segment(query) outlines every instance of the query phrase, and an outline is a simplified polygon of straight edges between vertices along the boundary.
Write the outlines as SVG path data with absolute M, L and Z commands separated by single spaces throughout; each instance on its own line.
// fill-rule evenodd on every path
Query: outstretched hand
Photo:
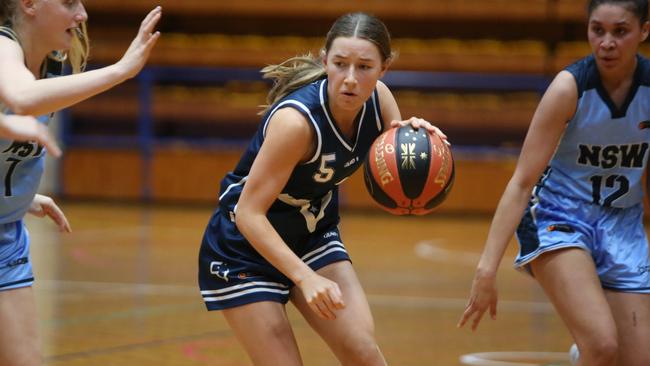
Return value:
M 490 316 L 494 320 L 496 319 L 497 311 L 497 299 L 498 297 L 496 285 L 496 279 L 492 276 L 483 276 L 477 273 L 473 281 L 472 287 L 469 299 L 464 312 L 456 327 L 462 327 L 473 317 L 471 329 L 475 332 L 485 312 L 489 309 Z
M 28 211 L 29 213 L 38 217 L 43 217 L 47 216 L 55 222 L 61 232 L 71 232 L 71 228 L 67 219 L 61 209 L 56 204 L 52 198 L 44 195 L 36 194 Z
M 162 15 L 162 8 L 158 5 L 145 17 L 141 24 L 137 35 L 134 39 L 118 64 L 124 68 L 127 78 L 131 78 L 138 74 L 145 64 L 155 44 L 160 36 L 160 32 L 154 30 Z
M 38 122 L 36 119 L 30 116 L 10 115 L 2 115 L 0 118 L 0 136 L 10 139 L 20 141 L 35 141 L 39 144 L 45 147 L 52 156 L 57 157 L 61 156 L 61 151 L 55 140 L 48 131 L 47 126 Z
M 391 127 L 399 127 L 403 126 L 410 125 L 415 129 L 424 128 L 431 133 L 435 133 L 437 135 L 446 143 L 450 145 L 445 134 L 438 128 L 429 122 L 421 118 L 412 117 L 408 119 L 400 121 L 395 120 L 391 121 Z
M 331 320 L 336 319 L 336 311 L 345 308 L 340 289 L 337 283 L 317 274 L 315 272 L 306 278 L 298 285 L 307 303 L 312 311 L 322 318 Z

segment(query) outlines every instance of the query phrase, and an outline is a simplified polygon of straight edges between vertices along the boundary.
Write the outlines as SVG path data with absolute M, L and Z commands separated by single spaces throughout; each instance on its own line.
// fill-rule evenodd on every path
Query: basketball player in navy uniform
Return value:
M 143 20 L 138 34 L 121 60 L 115 64 L 96 70 L 83 72 L 88 49 L 88 38 L 85 30 L 86 12 L 80 0 L 3 0 L 0 4 L 0 76 L 0 113 L 7 114 L 35 115 L 41 124 L 46 125 L 52 113 L 97 94 L 137 74 L 144 64 L 159 35 L 152 32 L 161 14 L 160 8 L 155 9 Z M 61 231 L 70 231 L 70 227 L 64 215 L 51 198 L 36 194 L 43 170 L 46 149 L 36 141 L 24 141 L 24 135 L 15 140 L 0 139 L 0 172 L 2 188 L 0 196 L 0 325 L 0 366 L 33 366 L 42 364 L 36 312 L 32 288 L 33 278 L 29 249 L 29 236 L 22 219 L 28 212 L 41 217 L 47 215 L 56 222 Z M 69 62 L 74 75 L 61 76 L 64 62 Z M 23 118 L 27 125 L 31 117 L 15 117 L 11 120 Z
M 337 187 L 360 166 L 374 139 L 389 126 L 409 124 L 444 136 L 436 127 L 418 117 L 402 122 L 398 107 L 389 89 L 380 81 L 392 59 L 389 33 L 381 20 L 367 14 L 354 13 L 341 16 L 329 31 L 321 58 L 297 57 L 263 70 L 265 77 L 275 80 L 260 127 L 235 169 L 222 180 L 218 208 L 210 220 L 201 245 L 199 260 L 199 281 L 202 296 L 209 310 L 223 310 L 224 316 L 255 365 L 303 365 L 284 306 L 290 300 L 325 341 L 343 365 L 385 365 L 385 361 L 375 341 L 373 320 L 365 297 L 340 236 Z
M 521 247 L 514 266 L 532 274 L 542 287 L 572 335 L 577 346 L 572 348 L 572 358 L 581 366 L 613 365 L 626 366 L 650 365 L 650 265 L 646 235 L 643 227 L 642 178 L 648 164 L 650 125 L 650 61 L 638 54 L 639 44 L 648 37 L 648 0 L 591 0 L 588 6 L 588 37 L 593 53 L 560 72 L 544 94 L 531 123 L 516 169 L 498 205 L 474 279 L 467 307 L 459 322 L 460 327 L 470 320 L 474 330 L 487 310 L 495 319 L 497 299 L 496 273 L 506 247 L 515 230 Z

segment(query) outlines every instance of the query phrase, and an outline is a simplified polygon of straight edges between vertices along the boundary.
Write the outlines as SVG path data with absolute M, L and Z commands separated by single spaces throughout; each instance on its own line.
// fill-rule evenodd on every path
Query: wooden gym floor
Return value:
M 27 222 L 32 238 L 32 255 L 37 281 L 35 287 L 46 364 L 52 366 L 102 365 L 139 366 L 211 365 L 238 366 L 250 364 L 219 312 L 206 312 L 196 285 L 197 251 L 204 227 L 212 211 L 212 207 L 148 206 L 61 202 L 73 228 L 73 234 L 59 234 L 51 222 L 30 217 Z M 476 333 L 455 327 L 464 307 L 476 264 L 491 217 L 431 216 L 420 218 L 390 216 L 377 210 L 370 212 L 347 212 L 343 214 L 341 229 L 344 240 L 369 299 L 376 323 L 378 341 L 390 364 L 402 366 L 441 365 L 564 365 L 571 339 L 536 283 L 511 267 L 516 245 L 511 245 L 499 273 L 500 302 L 498 320 L 485 319 Z M 289 310 L 306 366 L 338 365 L 327 348 L 290 305 Z M 465 355 L 464 364 L 458 360 Z

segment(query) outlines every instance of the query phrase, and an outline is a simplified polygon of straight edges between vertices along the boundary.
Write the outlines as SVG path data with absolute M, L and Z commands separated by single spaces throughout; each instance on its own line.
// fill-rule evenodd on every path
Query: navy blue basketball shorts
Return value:
M 34 280 L 33 276 L 31 263 L 29 259 L 29 236 L 22 220 L 5 224 L 0 224 L 0 291 L 31 286 Z
M 517 230 L 517 236 L 520 246 L 520 251 L 515 261 L 515 268 L 530 272 L 529 263 L 545 252 L 570 247 L 580 248 L 590 253 L 593 258 L 603 289 L 634 293 L 650 293 L 650 261 L 647 238 L 643 225 L 643 204 L 625 208 L 604 207 L 543 190 L 540 194 L 532 200 L 523 217 Z
M 199 271 L 198 276 L 201 293 L 208 310 L 220 310 L 263 301 L 271 301 L 286 304 L 289 299 L 289 293 L 294 284 L 253 249 L 238 232 L 231 221 L 217 210 L 211 219 L 202 241 L 199 256 Z M 351 260 L 341 240 L 338 228 L 334 225 L 326 229 L 314 232 L 299 250 L 294 250 L 295 254 L 315 271 L 330 264 L 340 261 Z

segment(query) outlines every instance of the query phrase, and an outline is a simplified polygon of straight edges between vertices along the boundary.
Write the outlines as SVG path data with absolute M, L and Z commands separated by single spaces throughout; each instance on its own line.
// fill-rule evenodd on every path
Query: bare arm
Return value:
M 18 114 L 41 115 L 54 112 L 72 105 L 104 91 L 136 75 L 144 65 L 159 36 L 158 32 L 152 33 L 154 28 L 161 16 L 161 9 L 157 7 L 148 14 L 141 24 L 139 32 L 120 61 L 112 65 L 99 69 L 86 72 L 49 79 L 37 79 L 25 66 L 23 52 L 19 44 L 5 37 L 0 37 L 0 67 L 0 98 L 13 112 Z
M 334 311 L 343 307 L 340 291 L 337 284 L 317 274 L 294 253 L 290 249 L 270 223 L 265 215 L 286 184 L 294 168 L 312 152 L 314 133 L 302 115 L 291 108 L 285 108 L 276 112 L 269 123 L 265 139 L 252 167 L 237 206 L 236 215 L 236 225 L 240 231 L 257 251 L 276 268 L 301 288 L 312 310 L 322 317 L 328 319 L 335 318 Z
M 489 307 L 491 316 L 495 319 L 497 298 L 496 283 L 496 273 L 508 244 L 514 233 L 529 200 L 534 185 L 542 174 L 554 152 L 563 133 L 567 122 L 575 112 L 577 100 L 577 89 L 574 77 L 564 70 L 554 80 L 540 102 L 534 115 L 521 151 L 515 171 L 506 188 L 497 207 L 488 235 L 482 256 L 478 264 L 467 307 L 458 325 L 462 326 L 474 315 L 472 329 L 476 329 L 484 313 Z

